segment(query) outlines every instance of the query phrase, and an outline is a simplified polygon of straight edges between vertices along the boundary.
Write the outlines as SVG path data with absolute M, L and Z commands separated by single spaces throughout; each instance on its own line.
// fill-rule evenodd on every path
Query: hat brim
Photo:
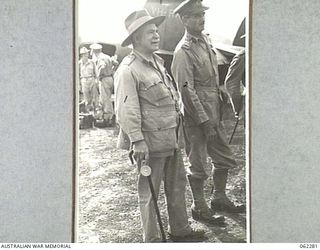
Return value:
M 151 19 L 143 23 L 138 26 L 133 30 L 131 32 L 122 43 L 121 46 L 124 47 L 125 47 L 131 44 L 132 42 L 131 38 L 134 33 L 143 26 L 147 24 L 153 23 L 158 26 L 165 20 L 166 16 L 157 16 L 159 17 L 154 17 Z
M 103 48 L 101 47 L 90 47 L 91 50 L 101 50 Z

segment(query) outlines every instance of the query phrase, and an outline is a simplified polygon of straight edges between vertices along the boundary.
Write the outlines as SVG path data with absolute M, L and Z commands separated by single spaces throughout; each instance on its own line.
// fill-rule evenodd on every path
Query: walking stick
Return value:
M 230 95 L 229 96 L 229 97 L 231 108 L 235 116 L 236 120 L 236 122 L 231 136 L 229 140 L 229 144 L 231 144 L 232 140 L 234 135 L 239 122 L 240 118 L 236 110 L 235 111 L 235 107 L 232 99 Z
M 229 144 L 231 144 L 232 140 L 236 130 L 238 124 L 240 120 L 240 119 L 237 115 L 236 120 L 237 118 L 235 125 L 231 136 L 229 140 Z
M 141 175 L 147 177 L 154 204 L 155 209 L 159 226 L 160 228 L 162 240 L 162 242 L 166 242 L 166 236 L 164 231 L 162 222 L 159 209 L 158 207 L 156 195 L 154 189 L 151 178 L 151 168 L 148 166 L 143 162 L 141 163 L 143 163 L 140 170 Z

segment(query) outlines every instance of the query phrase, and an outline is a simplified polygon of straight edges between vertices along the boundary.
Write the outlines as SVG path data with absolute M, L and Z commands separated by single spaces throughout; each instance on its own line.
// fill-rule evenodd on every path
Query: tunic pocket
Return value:
M 197 70 L 194 76 L 194 82 L 202 86 L 210 86 L 211 82 L 211 81 L 213 77 L 210 72 L 210 71 L 205 64 L 201 64 L 201 65 L 197 67 Z
M 174 149 L 178 147 L 177 142 L 176 128 L 177 126 L 177 115 L 175 111 L 156 111 L 152 112 L 148 112 L 143 114 L 142 125 L 142 129 L 144 136 L 146 142 L 149 148 L 150 152 L 163 152 L 168 151 Z
M 177 115 L 176 111 L 161 111 L 154 110 L 150 111 L 146 111 L 142 113 L 142 131 L 158 131 L 167 129 L 177 127 Z
M 159 106 L 163 104 L 171 104 L 172 102 L 171 94 L 169 90 L 164 84 L 163 82 L 158 80 L 159 81 L 142 82 L 140 83 L 139 90 L 139 94 L 141 99 L 148 102 L 148 103 L 153 104 L 156 106 Z

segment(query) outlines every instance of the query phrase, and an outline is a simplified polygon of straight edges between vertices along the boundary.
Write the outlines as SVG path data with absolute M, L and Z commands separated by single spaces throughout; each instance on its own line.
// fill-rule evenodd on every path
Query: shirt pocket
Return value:
M 153 80 L 151 81 L 144 81 L 140 82 L 139 89 L 139 93 L 140 97 L 142 100 L 147 102 L 156 106 L 167 105 L 165 104 L 169 104 L 173 103 L 170 91 L 161 80 Z
M 164 130 L 172 128 L 177 127 L 177 114 L 175 110 L 170 111 L 166 111 L 150 110 L 151 111 L 146 111 L 142 112 L 142 131 L 157 131 Z
M 208 65 L 204 64 L 200 63 L 202 64 L 200 64 L 196 66 L 196 70 L 194 75 L 194 79 L 195 83 L 204 86 L 209 86 L 211 83 L 213 76 L 208 67 Z
M 177 142 L 177 136 L 176 132 L 177 124 L 177 115 L 175 111 L 153 111 L 151 112 L 146 112 L 141 115 L 143 116 L 142 123 L 142 131 L 144 135 L 144 138 L 148 146 L 150 152 L 165 152 L 174 149 L 178 147 Z

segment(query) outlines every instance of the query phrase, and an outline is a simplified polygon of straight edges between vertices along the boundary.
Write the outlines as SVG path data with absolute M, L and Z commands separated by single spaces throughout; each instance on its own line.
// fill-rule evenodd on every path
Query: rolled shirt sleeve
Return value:
M 189 57 L 183 49 L 179 49 L 175 54 L 173 59 L 172 66 L 171 70 L 176 83 L 178 84 L 178 87 L 181 94 L 181 98 L 184 106 L 184 109 L 197 125 L 209 120 L 209 118 L 204 109 L 203 105 L 202 105 L 194 87 L 193 65 L 189 58 Z

